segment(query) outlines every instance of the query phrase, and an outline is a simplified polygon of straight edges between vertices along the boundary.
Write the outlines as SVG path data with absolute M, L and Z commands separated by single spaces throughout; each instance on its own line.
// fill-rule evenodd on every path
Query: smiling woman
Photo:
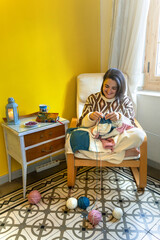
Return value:
M 113 123 L 113 128 L 118 128 L 118 133 L 120 130 L 121 134 L 117 137 L 117 132 L 112 136 L 107 138 L 113 139 L 114 146 L 110 155 L 114 155 L 114 159 L 118 160 L 121 154 L 121 161 L 124 157 L 139 156 L 139 150 L 137 149 L 143 141 L 145 134 L 142 130 L 137 128 L 135 125 L 134 119 L 135 115 L 133 107 L 132 102 L 129 97 L 125 95 L 126 89 L 126 81 L 124 76 L 122 72 L 115 68 L 111 68 L 104 74 L 101 88 L 101 92 L 95 93 L 90 95 L 87 100 L 84 106 L 82 114 L 77 125 L 79 127 L 84 127 L 93 128 L 98 125 L 97 129 L 99 129 L 99 123 L 103 121 L 109 120 Z M 102 138 L 97 132 L 97 136 L 100 137 L 100 142 Z M 101 149 L 101 153 L 106 150 Z M 111 131 L 108 133 L 111 134 Z
M 131 100 L 126 96 L 125 97 L 126 86 L 126 82 L 124 76 L 120 70 L 114 68 L 110 68 L 104 75 L 103 78 L 103 82 L 101 87 L 101 91 L 100 93 L 92 94 L 89 96 L 84 107 L 82 115 L 80 119 L 79 120 L 78 126 L 79 126 L 88 119 L 96 121 L 101 118 L 105 115 L 107 114 L 106 118 L 115 121 L 119 120 L 120 114 L 118 111 L 121 111 L 121 113 L 125 113 L 126 117 L 131 119 L 130 120 L 133 125 L 134 123 L 134 112 Z
M 88 98 L 78 125 L 82 125 L 81 124 L 84 117 L 84 122 L 86 118 L 88 115 L 90 120 L 97 120 L 101 118 L 105 115 L 107 114 L 106 119 L 109 119 L 113 121 L 117 121 L 120 117 L 119 109 L 121 109 L 122 113 L 125 112 L 125 115 L 130 118 L 130 119 L 133 125 L 134 123 L 134 112 L 131 100 L 126 96 L 125 97 L 126 87 L 126 82 L 125 78 L 123 74 L 120 70 L 113 68 L 111 68 L 104 74 L 103 78 L 103 82 L 101 88 L 101 92 L 94 95 L 94 94 L 90 95 Z M 97 99 L 96 103 L 93 103 L 94 100 Z
M 126 81 L 124 75 L 123 76 L 122 72 L 115 68 L 110 68 L 105 74 L 103 78 L 103 83 L 101 89 L 102 94 L 107 98 L 111 98 L 116 97 L 121 99 L 124 95 L 126 91 Z M 112 90 L 112 95 L 109 91 L 109 89 Z
M 109 98 L 114 98 L 116 94 L 117 90 L 118 87 L 116 82 L 113 80 L 109 78 L 105 80 L 103 84 L 103 94 L 104 94 L 106 98 L 111 99 Z

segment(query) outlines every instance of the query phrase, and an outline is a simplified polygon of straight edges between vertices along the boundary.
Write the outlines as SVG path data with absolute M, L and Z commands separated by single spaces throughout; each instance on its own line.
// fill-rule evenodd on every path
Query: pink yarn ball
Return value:
M 30 192 L 28 196 L 28 199 L 29 203 L 33 204 L 37 204 L 40 200 L 41 198 L 41 194 L 37 191 L 39 190 L 34 190 Z
M 88 215 L 88 219 L 93 226 L 97 225 L 101 220 L 102 218 L 102 214 L 97 210 L 91 210 Z

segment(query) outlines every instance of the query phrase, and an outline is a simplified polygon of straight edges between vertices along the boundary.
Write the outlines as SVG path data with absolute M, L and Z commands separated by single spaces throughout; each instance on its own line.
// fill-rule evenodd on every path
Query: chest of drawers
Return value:
M 26 190 L 27 174 L 27 166 L 30 164 L 58 153 L 64 150 L 65 138 L 65 133 L 68 126 L 69 121 L 65 119 L 61 118 L 60 121 L 62 123 L 38 123 L 37 127 L 27 128 L 25 127 L 24 123 L 28 121 L 33 121 L 36 119 L 31 118 L 27 119 L 22 119 L 19 125 L 7 125 L 6 123 L 2 123 L 4 134 L 6 150 L 8 165 L 9 177 L 9 181 L 11 181 L 11 157 L 21 164 L 22 168 L 23 186 L 23 195 L 25 199 Z

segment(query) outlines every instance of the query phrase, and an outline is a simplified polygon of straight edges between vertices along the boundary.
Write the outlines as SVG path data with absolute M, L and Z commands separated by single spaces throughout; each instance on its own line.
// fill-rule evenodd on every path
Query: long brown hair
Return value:
M 116 96 L 114 97 L 121 99 L 122 99 L 126 91 L 126 81 L 124 76 L 122 72 L 119 70 L 115 68 L 111 68 L 104 74 L 103 78 L 103 82 L 101 88 L 101 92 L 104 96 L 103 89 L 103 85 L 105 80 L 109 78 L 115 81 L 116 81 L 117 85 L 117 89 Z

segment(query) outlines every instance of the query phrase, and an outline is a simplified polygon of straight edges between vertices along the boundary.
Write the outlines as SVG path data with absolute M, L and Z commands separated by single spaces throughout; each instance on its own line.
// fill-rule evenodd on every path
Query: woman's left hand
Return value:
M 120 117 L 118 112 L 112 112 L 105 115 L 105 117 L 106 120 L 109 119 L 112 121 L 116 121 L 119 120 Z

